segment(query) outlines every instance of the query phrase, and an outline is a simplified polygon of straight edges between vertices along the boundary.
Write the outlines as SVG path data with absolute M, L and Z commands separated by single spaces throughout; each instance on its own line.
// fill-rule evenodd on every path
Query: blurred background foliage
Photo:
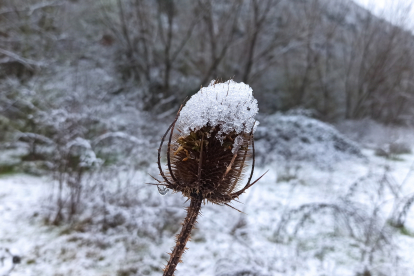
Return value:
M 75 1 L 10 0 L 0 2 L 0 78 L 16 77 L 22 83 L 52 70 L 56 61 L 75 68 L 84 59 L 97 58 L 90 55 L 104 57 L 102 67 L 114 67 L 116 88 L 113 92 L 100 89 L 99 93 L 135 93 L 143 109 L 157 113 L 166 112 L 215 78 L 232 79 L 250 84 L 260 104 L 261 112 L 269 113 L 300 107 L 317 111 L 321 119 L 329 121 L 369 118 L 388 124 L 411 124 L 413 120 L 413 45 L 414 41 L 412 33 L 403 28 L 403 15 L 395 14 L 401 18 L 401 25 L 392 24 L 377 17 L 348 0 L 311 0 L 307 1 L 259 0 L 199 0 L 195 1 L 175 0 L 139 1 L 135 0 Z M 14 95 L 6 95 L 1 94 L 10 100 Z

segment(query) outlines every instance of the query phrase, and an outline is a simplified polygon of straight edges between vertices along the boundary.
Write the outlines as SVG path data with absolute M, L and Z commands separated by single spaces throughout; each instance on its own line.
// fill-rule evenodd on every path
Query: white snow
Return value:
M 258 162 L 264 164 L 276 161 L 281 162 L 294 162 L 307 161 L 312 163 L 321 168 L 328 168 L 339 161 L 346 160 L 357 157 L 364 159 L 358 144 L 357 144 L 339 132 L 332 126 L 328 124 L 306 116 L 298 115 L 286 115 L 279 113 L 267 116 L 261 119 L 263 123 L 258 129 L 255 136 L 256 152 Z
M 374 155 L 374 150 L 362 151 L 369 159 L 368 163 L 356 158 L 336 162 L 329 171 L 319 169 L 302 160 L 301 167 L 288 178 L 283 177 L 285 163 L 271 163 L 255 171 L 254 178 L 260 176 L 266 169 L 270 170 L 260 181 L 239 198 L 241 203 L 233 203 L 244 214 L 227 207 L 208 204 L 202 206 L 202 212 L 182 263 L 178 267 L 176 275 L 223 276 L 248 275 L 264 276 L 283 275 L 338 276 L 347 275 L 354 276 L 366 266 L 376 275 L 414 275 L 414 265 L 412 261 L 414 245 L 414 215 L 410 211 L 407 223 L 408 235 L 390 227 L 387 221 L 396 199 L 389 187 L 393 185 L 399 187 L 401 195 L 413 195 L 413 171 L 414 154 L 403 155 L 400 160 L 385 159 Z M 13 254 L 22 256 L 22 263 L 13 270 L 10 276 L 53 275 L 159 275 L 168 258 L 169 249 L 175 244 L 174 236 L 179 230 L 181 220 L 185 215 L 183 198 L 178 194 L 160 196 L 156 187 L 142 184 L 151 180 L 139 171 L 133 178 L 124 173 L 113 179 L 103 174 L 106 206 L 102 200 L 100 193 L 91 194 L 80 223 L 69 232 L 67 226 L 52 227 L 43 224 L 41 218 L 49 202 L 45 201 L 52 186 L 50 179 L 19 175 L 0 177 L 0 247 L 9 249 Z M 349 212 L 336 214 L 329 209 L 316 211 L 302 224 L 302 213 L 295 211 L 313 204 L 332 204 Z M 111 226 L 105 234 L 100 228 L 103 217 L 102 208 L 106 208 L 106 219 Z M 360 256 L 364 250 L 373 251 L 372 264 Z M 388 239 L 385 243 L 366 242 L 365 237 L 373 237 L 373 241 L 383 235 Z M 0 263 L 0 274 L 10 269 L 10 262 L 7 258 L 3 267 Z M 362 216 L 364 221 L 356 223 L 353 219 Z M 347 225 L 352 228 L 356 236 L 352 236 Z M 114 202 L 118 193 L 120 202 Z M 376 226 L 368 231 L 371 224 Z
M 254 132 L 259 123 L 254 118 L 258 111 L 257 101 L 253 96 L 251 87 L 243 83 L 237 83 L 232 80 L 229 80 L 223 83 L 215 83 L 214 79 L 208 87 L 201 88 L 198 93 L 192 96 L 181 110 L 177 125 L 181 132 L 181 135 L 185 136 L 189 135 L 191 131 L 195 131 L 207 125 L 214 126 L 220 125 L 220 130 L 216 137 L 222 141 L 222 136 L 233 131 L 237 133 L 245 132 L 246 133 Z

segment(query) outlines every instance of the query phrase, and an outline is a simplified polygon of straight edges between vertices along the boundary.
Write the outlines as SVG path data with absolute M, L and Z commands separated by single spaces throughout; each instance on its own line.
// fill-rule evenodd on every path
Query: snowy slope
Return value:
M 388 227 L 387 220 L 392 209 L 393 195 L 381 179 L 385 178 L 399 184 L 401 192 L 406 195 L 414 193 L 412 185 L 414 155 L 404 156 L 402 161 L 391 161 L 374 156 L 372 150 L 365 150 L 369 163 L 352 160 L 337 162 L 331 171 L 319 170 L 304 162 L 291 178 L 285 178 L 277 168 L 282 165 L 274 163 L 256 171 L 256 177 L 269 168 L 269 171 L 261 181 L 239 199 L 243 204 L 234 205 L 245 213 L 240 213 L 230 208 L 208 204 L 202 207 L 202 215 L 199 219 L 183 263 L 179 265 L 176 275 L 338 275 L 353 275 L 367 268 L 375 275 L 414 275 L 414 266 L 410 258 L 414 253 L 414 216 L 410 213 L 407 223 L 407 232 L 402 234 L 396 229 Z M 167 253 L 174 243 L 173 234 L 179 230 L 179 220 L 185 216 L 183 198 L 177 194 L 161 197 L 154 186 L 142 185 L 148 176 L 138 174 L 133 177 L 131 195 L 146 204 L 131 204 L 129 208 L 108 204 L 107 220 L 121 215 L 126 219 L 105 232 L 99 227 L 100 213 L 69 230 L 66 226 L 53 227 L 43 224 L 41 217 L 49 203 L 45 201 L 52 186 L 48 179 L 21 175 L 4 176 L 0 178 L 0 216 L 2 220 L 0 227 L 0 245 L 23 258 L 21 263 L 9 275 L 160 275 L 168 257 Z M 376 247 L 369 243 L 364 243 L 364 237 L 377 235 L 377 227 L 366 233 L 360 226 L 349 223 L 356 236 L 352 236 L 342 223 L 341 216 L 336 216 L 330 209 L 313 211 L 316 216 L 304 221 L 299 211 L 290 212 L 311 204 L 335 204 L 339 206 L 348 197 L 348 211 L 355 205 L 367 223 L 373 216 L 372 206 L 379 206 L 375 222 L 387 237 L 389 241 Z M 375 248 L 371 265 L 360 256 L 365 247 Z M 139 233 L 152 225 L 155 236 Z M 2 273 L 8 270 L 9 263 L 5 262 Z M 93 212 L 89 211 L 84 214 L 85 218 L 92 216 Z M 344 215 L 344 221 L 352 221 Z M 111 196 L 108 189 L 107 200 Z

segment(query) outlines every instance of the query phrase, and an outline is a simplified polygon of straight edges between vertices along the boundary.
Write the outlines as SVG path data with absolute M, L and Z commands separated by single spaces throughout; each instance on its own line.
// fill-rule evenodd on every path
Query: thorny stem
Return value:
M 181 257 L 186 249 L 186 244 L 190 237 L 191 232 L 193 228 L 196 223 L 196 220 L 201 208 L 202 198 L 203 197 L 199 194 L 192 196 L 190 205 L 187 209 L 187 215 L 184 221 L 182 229 L 179 235 L 177 236 L 176 245 L 174 249 L 170 255 L 170 258 L 166 267 L 165 267 L 163 276 L 173 276 L 177 265 L 181 261 Z

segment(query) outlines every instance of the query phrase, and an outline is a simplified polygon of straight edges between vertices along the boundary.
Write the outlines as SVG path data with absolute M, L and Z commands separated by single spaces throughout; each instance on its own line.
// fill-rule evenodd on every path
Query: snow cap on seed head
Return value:
M 253 127 L 253 133 L 260 122 L 253 119 L 258 112 L 257 100 L 252 96 L 252 88 L 248 85 L 242 82 L 238 83 L 231 80 L 222 83 L 212 80 L 208 87 L 203 87 L 187 101 L 186 105 L 182 109 L 177 124 L 182 136 L 188 136 L 192 131 L 196 131 L 207 125 L 213 127 L 220 126 L 220 130 L 217 134 L 216 138 L 223 142 L 223 136 L 232 132 L 241 133 L 250 133 Z

